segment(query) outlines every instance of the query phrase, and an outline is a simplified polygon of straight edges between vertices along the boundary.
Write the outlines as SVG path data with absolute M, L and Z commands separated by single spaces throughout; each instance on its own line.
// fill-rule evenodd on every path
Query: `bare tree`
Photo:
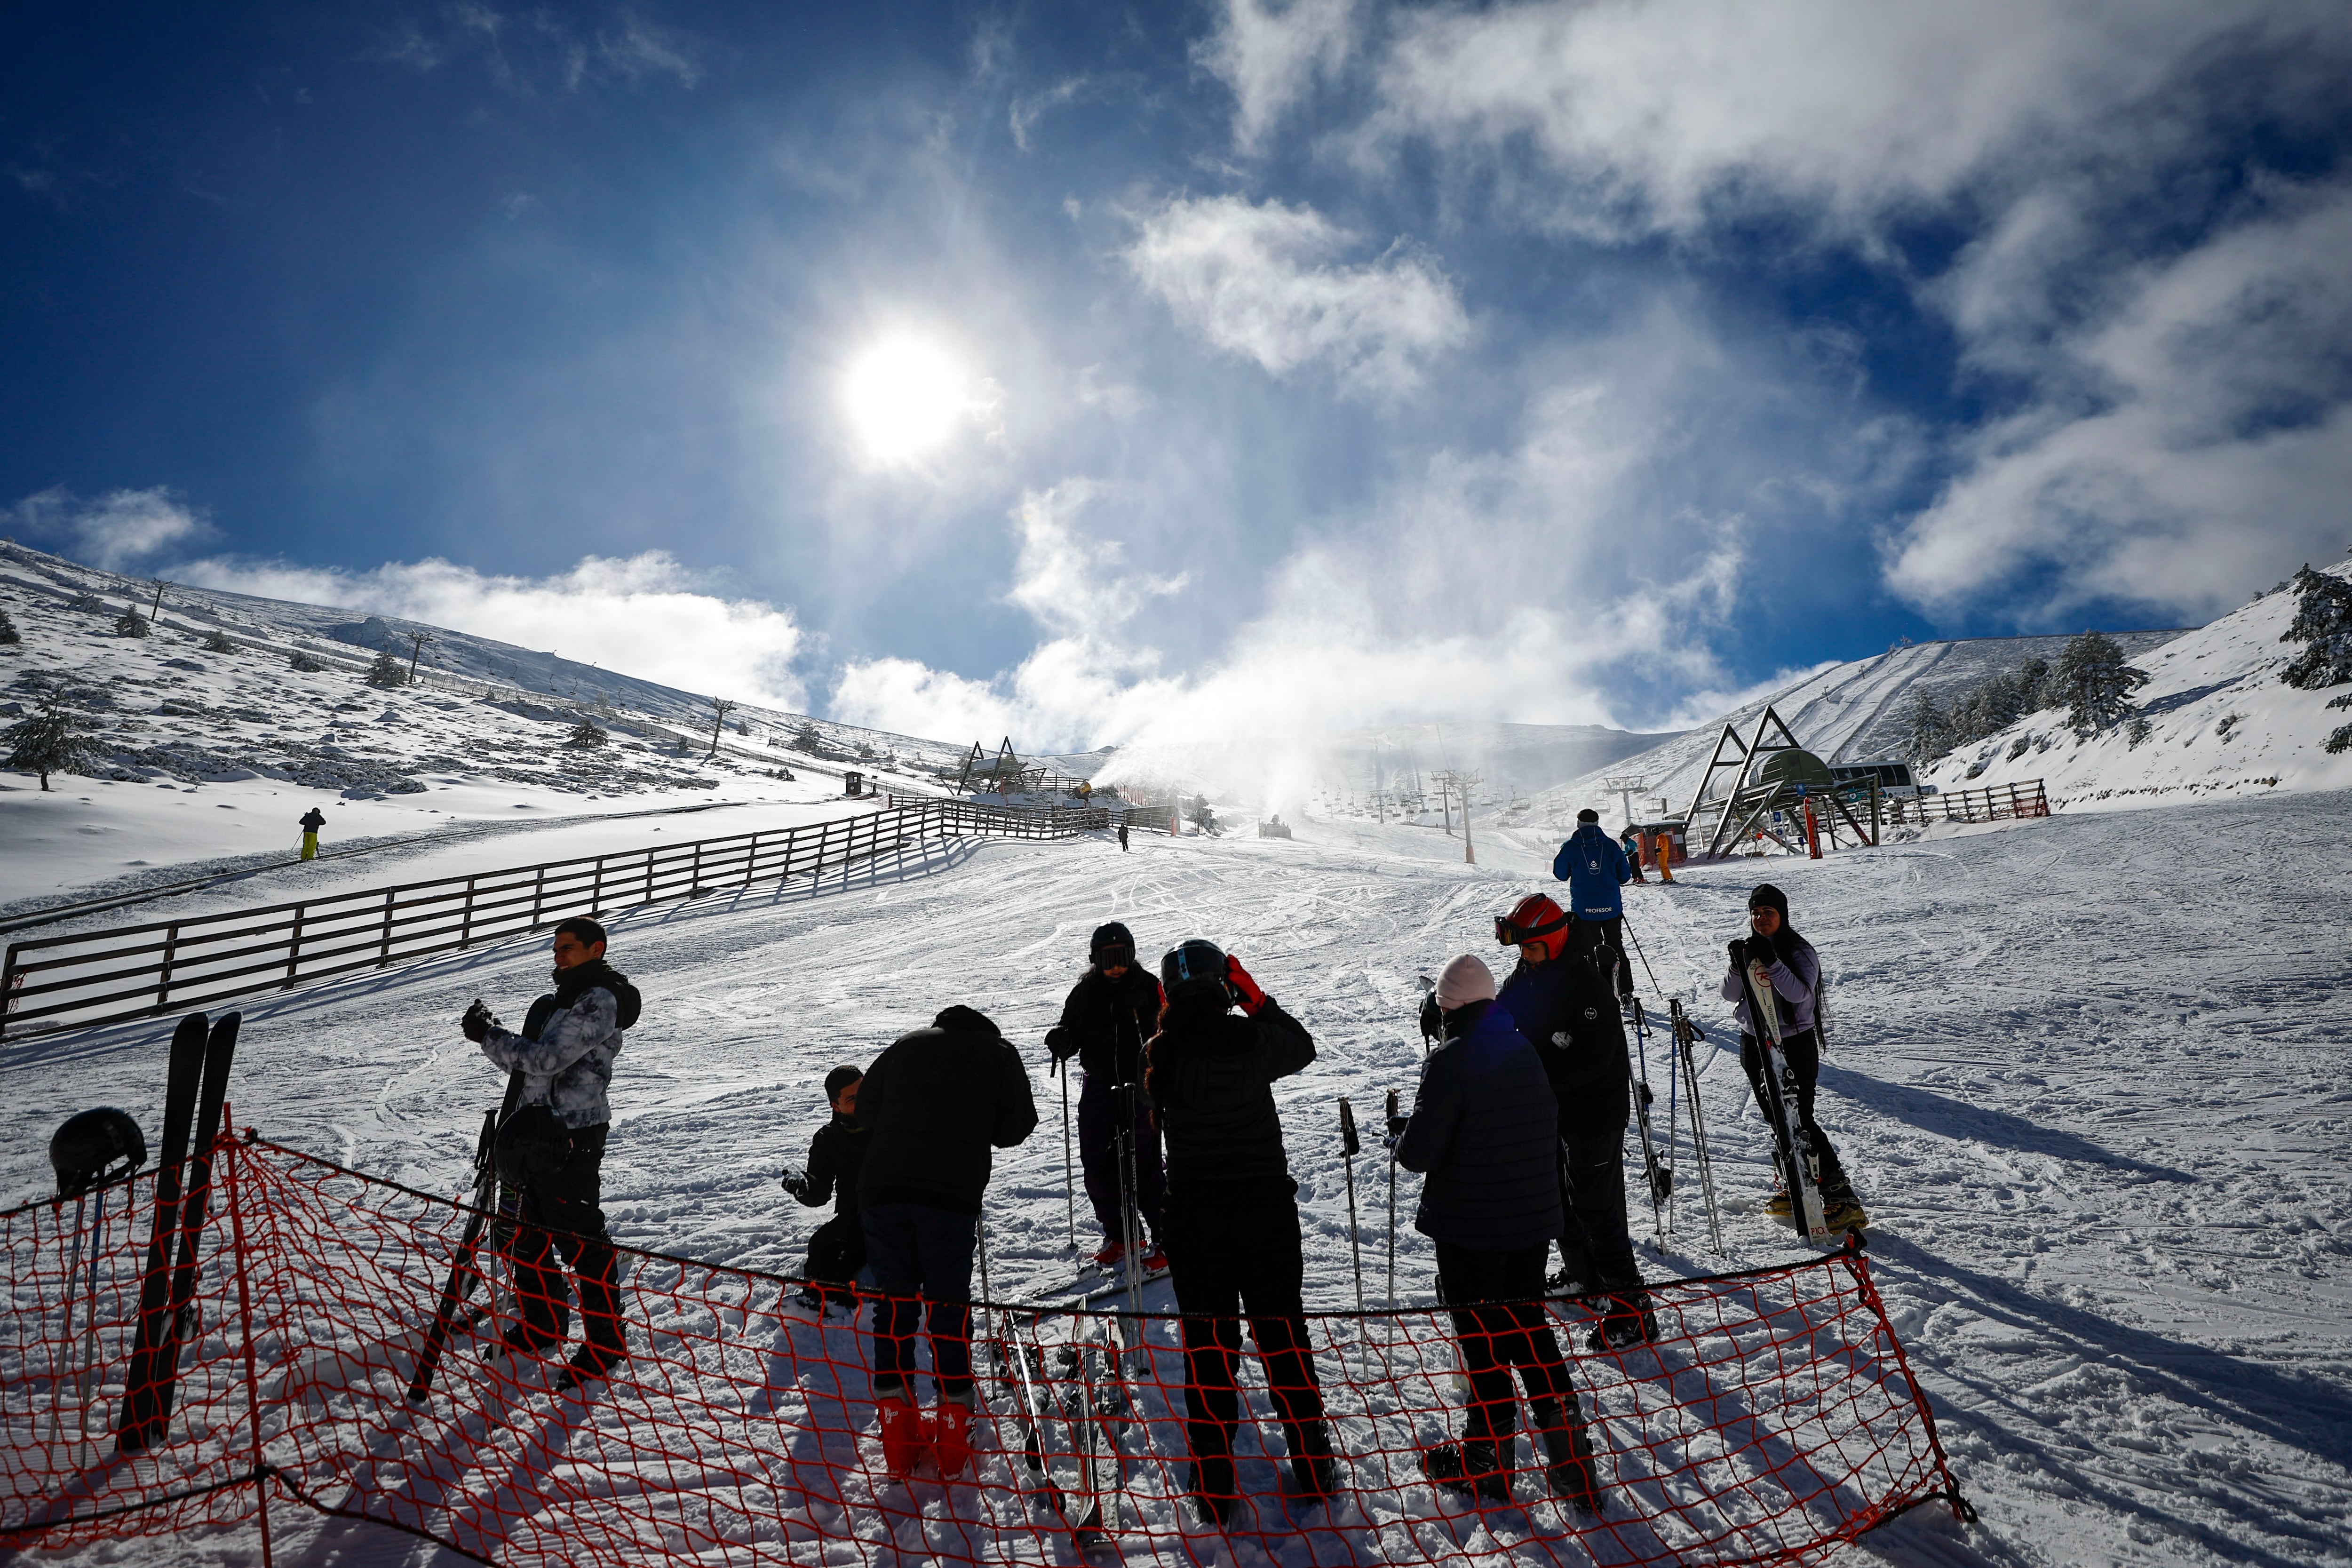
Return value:
M 709 753 L 709 757 L 715 758 L 721 732 L 727 719 L 740 705 L 733 700 L 715 697 L 711 699 L 714 709 L 714 728 Z
M 428 632 L 420 629 L 405 634 L 412 644 L 412 657 L 408 673 L 410 682 L 414 683 L 416 678 L 416 668 L 424 647 L 432 645 L 436 640 Z

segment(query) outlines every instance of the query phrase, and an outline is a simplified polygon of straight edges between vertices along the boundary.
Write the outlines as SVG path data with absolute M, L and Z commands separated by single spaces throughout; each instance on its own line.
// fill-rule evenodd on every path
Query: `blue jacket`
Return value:
M 1534 1049 L 1514 1026 L 1510 1013 L 1494 1003 L 1474 1003 L 1475 1016 L 1449 1020 L 1467 1026 L 1431 1053 L 1423 1069 L 1413 1110 L 1395 1150 L 1398 1163 L 1426 1175 L 1414 1227 L 1439 1241 L 1478 1250 L 1504 1251 L 1546 1244 L 1559 1233 L 1562 1222 L 1555 1097 Z
M 1582 824 L 1561 847 L 1553 862 L 1554 879 L 1570 883 L 1570 911 L 1580 920 L 1602 921 L 1622 918 L 1622 907 L 1619 888 L 1632 879 L 1623 849 L 1603 833 L 1597 824 Z

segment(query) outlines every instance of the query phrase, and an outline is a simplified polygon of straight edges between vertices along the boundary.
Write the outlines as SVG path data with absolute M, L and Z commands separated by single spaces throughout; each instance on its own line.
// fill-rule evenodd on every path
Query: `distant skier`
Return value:
M 1517 1371 L 1545 1452 L 1550 1489 L 1590 1514 L 1601 1507 L 1591 1442 L 1558 1341 L 1541 1301 L 1545 1258 L 1561 1223 L 1553 1096 L 1543 1066 L 1496 997 L 1494 976 L 1480 960 L 1465 953 L 1446 965 L 1435 990 L 1445 1038 L 1426 1058 L 1412 1114 L 1391 1124 L 1397 1163 L 1426 1176 L 1413 1226 L 1435 1242 L 1440 1295 L 1450 1309 L 1471 1396 L 1462 1438 L 1424 1450 L 1420 1467 L 1433 1483 L 1489 1502 L 1507 1502 L 1517 1406 L 1511 1376 Z
M 1272 1083 L 1313 1063 L 1317 1051 L 1309 1033 L 1266 995 L 1237 961 L 1206 941 L 1192 940 L 1168 953 L 1160 964 L 1168 1004 L 1148 1057 L 1148 1086 L 1164 1123 L 1170 1153 L 1164 1232 L 1185 1347 L 1187 1438 L 1193 1463 L 1189 1491 L 1202 1523 L 1229 1524 L 1239 1502 L 1232 1445 L 1241 1408 L 1236 1376 L 1241 1316 L 1246 1315 L 1289 1455 L 1294 1492 L 1307 1500 L 1327 1498 L 1335 1484 L 1334 1466 L 1303 1302 L 1303 1241 Z
M 834 1217 L 818 1227 L 809 1239 L 804 1274 L 813 1286 L 803 1299 L 812 1305 L 839 1304 L 855 1310 L 856 1297 L 846 1290 L 823 1290 L 821 1284 L 849 1284 L 866 1264 L 866 1247 L 858 1201 L 858 1184 L 870 1138 L 856 1115 L 862 1070 L 846 1063 L 833 1069 L 824 1081 L 826 1097 L 834 1115 L 812 1138 L 805 1172 L 782 1179 L 782 1188 L 804 1205 L 817 1208 L 833 1200 L 836 1184 L 840 1192 Z
M 1742 1063 L 1760 1107 L 1769 1113 L 1763 1076 L 1763 1058 L 1740 974 L 1750 956 L 1765 961 L 1780 1015 L 1782 1051 L 1798 1083 L 1798 1114 L 1820 1161 L 1819 1180 L 1827 1226 L 1833 1230 L 1862 1228 L 1868 1221 L 1834 1148 L 1815 1120 L 1814 1109 L 1820 1055 L 1816 1012 L 1821 973 L 1819 953 L 1789 922 L 1786 895 L 1769 883 L 1758 885 L 1748 899 L 1751 935 L 1729 943 L 1730 968 L 1720 988 L 1725 1000 L 1735 1002 L 1741 1033 Z M 1768 1199 L 1766 1212 L 1785 1219 L 1794 1216 L 1794 1197 L 1784 1190 Z
M 1586 808 L 1579 812 L 1579 826 L 1557 853 L 1552 868 L 1556 879 L 1570 882 L 1570 907 L 1583 931 L 1575 933 L 1580 940 L 1594 935 L 1602 936 L 1615 952 L 1619 995 L 1630 998 L 1635 989 L 1630 962 L 1623 949 L 1622 887 L 1631 877 L 1622 848 L 1600 828 L 1597 810 Z
M 992 1149 L 1016 1147 L 1034 1131 L 1037 1119 L 1028 1072 L 992 1021 L 971 1007 L 954 1005 L 939 1013 L 930 1026 L 901 1037 L 873 1063 L 858 1089 L 857 1114 L 870 1139 L 859 1182 L 859 1202 L 874 1288 L 886 1294 L 876 1309 L 871 1382 L 879 1414 L 883 1459 L 891 1475 L 906 1476 L 928 1449 L 944 1478 L 961 1473 L 970 1458 L 969 1423 L 978 1397 L 971 1370 L 969 1303 L 979 1215 L 992 1167 Z M 938 1407 L 924 1420 L 911 1401 L 916 1370 L 914 1336 L 925 1300 Z
M 300 859 L 306 861 L 315 859 L 319 846 L 319 834 L 326 825 L 326 818 L 314 805 L 299 820 L 299 825 L 302 830 Z
M 1127 1207 L 1132 1204 L 1148 1240 L 1147 1269 L 1166 1267 L 1159 1243 L 1164 1183 L 1160 1137 L 1143 1084 L 1143 1047 L 1158 1027 L 1162 995 L 1160 983 L 1135 964 L 1135 941 L 1125 924 L 1112 921 L 1095 930 L 1089 942 L 1090 966 L 1068 994 L 1058 1026 L 1047 1034 L 1045 1044 L 1056 1062 L 1076 1058 L 1084 1074 L 1079 1108 L 1080 1152 L 1086 1187 L 1106 1242 L 1094 1258 L 1107 1268 L 1124 1258 Z M 1122 1129 L 1131 1142 L 1122 1144 Z
M 1638 884 L 1647 883 L 1643 869 L 1642 837 L 1637 830 L 1629 825 L 1621 835 L 1619 844 L 1625 857 L 1630 874 L 1630 881 Z
M 1118 841 L 1123 853 L 1129 850 L 1129 825 L 1123 814 L 1118 826 Z
M 521 1100 L 497 1134 L 494 1152 L 501 1183 L 522 1196 L 520 1221 L 508 1247 L 520 1316 L 501 1336 L 500 1355 L 538 1355 L 564 1342 L 571 1299 L 562 1266 L 577 1276 L 584 1342 L 557 1382 L 559 1392 L 597 1381 L 627 1359 L 617 1283 L 617 1259 L 601 1207 L 601 1166 L 610 1127 L 607 1090 L 614 1060 L 642 1010 L 639 992 L 604 961 L 606 932 L 595 921 L 578 916 L 558 924 L 552 941 L 555 990 L 533 1002 L 520 1034 L 509 1033 L 478 999 L 461 1019 L 461 1029 L 497 1067 L 525 1076 Z
M 1626 1212 L 1623 1145 L 1631 1111 L 1628 1043 L 1610 981 L 1615 964 L 1601 943 L 1572 943 L 1570 919 L 1549 897 L 1529 895 L 1495 922 L 1496 940 L 1518 951 L 1519 961 L 1501 987 L 1499 1000 L 1523 1037 L 1534 1044 L 1556 1100 L 1564 1218 L 1558 1233 L 1562 1268 L 1559 1282 L 1572 1290 L 1610 1292 L 1599 1331 L 1601 1342 L 1620 1348 L 1654 1336 L 1655 1319 L 1633 1252 Z

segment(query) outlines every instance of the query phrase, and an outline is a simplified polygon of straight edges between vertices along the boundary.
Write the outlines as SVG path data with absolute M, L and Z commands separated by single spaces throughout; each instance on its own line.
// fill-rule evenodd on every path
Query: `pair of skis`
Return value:
M 1086 1316 L 1072 1319 L 1073 1340 L 1058 1349 L 1057 1364 L 1051 1364 L 1037 1333 L 1038 1315 L 1001 1319 L 994 1344 L 999 1377 L 1013 1403 L 1014 1425 L 1022 1438 L 1022 1458 L 1039 1497 L 1065 1521 L 1079 1552 L 1103 1544 L 1118 1533 L 1125 1460 L 1118 1443 L 1119 1430 L 1134 1414 L 1123 1371 L 1128 1345 L 1125 1321 L 1116 1313 L 1103 1313 L 1101 1339 L 1088 1339 Z M 1060 1453 L 1075 1459 L 1075 1472 L 1066 1485 L 1055 1476 L 1052 1459 Z M 1060 1421 L 1067 1440 L 1057 1449 L 1051 1443 L 1052 1424 Z
M 511 1072 L 499 1110 L 485 1113 L 475 1155 L 471 1208 L 405 1397 L 413 1405 L 425 1403 L 450 1338 L 458 1329 L 457 1316 L 482 1274 L 477 1264 L 483 1235 L 499 1199 L 494 1142 L 499 1127 L 512 1114 L 523 1090 L 523 1075 Z M 488 1304 L 469 1310 L 465 1328 L 480 1321 Z
M 175 1028 L 169 1053 L 163 1131 L 156 1182 L 154 1219 L 142 1286 L 135 1341 L 117 1432 L 117 1454 L 131 1455 L 155 1447 L 167 1434 L 175 1397 L 181 1349 L 199 1330 L 194 1300 L 203 1229 L 207 1216 L 214 1154 L 242 1015 L 233 1012 L 209 1026 L 204 1014 L 189 1014 Z
M 1763 1061 L 1762 1079 L 1774 1141 L 1774 1161 L 1795 1209 L 1792 1217 L 1813 1243 L 1825 1246 L 1832 1240 L 1820 1186 L 1820 1158 L 1801 1116 L 1797 1081 L 1785 1056 L 1778 1000 L 1764 963 L 1748 959 L 1741 965 L 1741 976 Z

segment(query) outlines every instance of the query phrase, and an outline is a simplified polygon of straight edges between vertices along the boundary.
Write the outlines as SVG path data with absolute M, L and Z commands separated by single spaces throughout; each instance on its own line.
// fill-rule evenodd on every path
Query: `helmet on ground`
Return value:
M 1494 924 L 1497 943 L 1512 947 L 1532 944 L 1538 946 L 1547 961 L 1559 958 L 1565 944 L 1570 918 L 1556 902 L 1541 893 L 1524 897 L 1507 915 L 1497 917 Z
M 1218 995 L 1223 999 L 1227 960 L 1223 951 L 1203 939 L 1189 939 L 1164 955 L 1160 964 L 1160 980 L 1171 1001 L 1176 998 L 1181 987 L 1214 984 Z
M 76 1114 L 61 1125 L 49 1142 L 49 1155 L 56 1173 L 59 1196 L 74 1196 L 103 1182 L 134 1172 L 143 1165 L 147 1151 L 142 1132 L 129 1113 L 112 1107 L 100 1107 Z

